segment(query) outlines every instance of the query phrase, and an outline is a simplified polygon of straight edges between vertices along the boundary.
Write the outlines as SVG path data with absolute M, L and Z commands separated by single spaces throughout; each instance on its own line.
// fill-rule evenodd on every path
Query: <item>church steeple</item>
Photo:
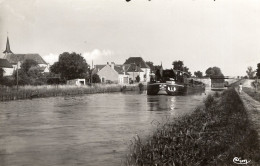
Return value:
M 11 53 L 12 54 L 13 53 L 10 48 L 9 39 L 7 36 L 6 48 L 4 52 L 3 53 L 7 54 Z

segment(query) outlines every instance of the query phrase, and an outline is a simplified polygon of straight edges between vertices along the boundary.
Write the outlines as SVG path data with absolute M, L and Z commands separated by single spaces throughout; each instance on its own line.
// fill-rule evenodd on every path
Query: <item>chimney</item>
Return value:
M 122 65 L 124 75 L 126 75 L 125 68 L 124 64 L 123 67 Z
M 111 68 L 114 69 L 115 63 L 113 62 L 111 62 Z
M 109 65 L 109 62 L 107 62 L 107 65 Z

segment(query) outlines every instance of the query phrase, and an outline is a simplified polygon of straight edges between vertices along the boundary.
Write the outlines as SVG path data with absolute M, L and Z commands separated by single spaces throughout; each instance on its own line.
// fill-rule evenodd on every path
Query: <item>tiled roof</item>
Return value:
M 131 57 L 127 59 L 124 64 L 135 64 L 141 68 L 150 68 L 145 62 L 142 58 L 143 57 Z
M 126 64 L 128 65 L 124 65 L 125 67 L 126 72 L 143 72 L 143 70 L 135 64 Z
M 35 61 L 39 64 L 47 64 L 39 54 L 8 54 L 4 57 L 9 61 L 9 63 L 13 64 L 17 64 L 18 61 L 22 62 L 26 60 L 27 59 L 31 59 Z
M 95 67 L 96 68 L 92 69 L 92 74 L 97 74 L 98 72 L 99 71 L 104 67 L 107 65 L 95 65 Z
M 123 65 L 114 65 L 114 70 L 119 74 L 124 74 L 124 72 Z M 92 75 L 93 74 L 99 73 L 97 72 L 99 71 L 104 67 L 107 65 L 95 65 L 95 67 L 92 71 Z M 110 67 L 112 66 L 110 65 L 109 65 Z M 127 72 L 126 75 L 128 75 Z
M 13 66 L 5 59 L 0 59 L 0 67 L 3 68 L 13 68 Z
M 95 65 L 95 68 L 99 70 L 100 70 L 107 65 Z
M 119 74 L 124 74 L 124 70 L 123 70 L 122 66 L 114 66 L 114 70 Z

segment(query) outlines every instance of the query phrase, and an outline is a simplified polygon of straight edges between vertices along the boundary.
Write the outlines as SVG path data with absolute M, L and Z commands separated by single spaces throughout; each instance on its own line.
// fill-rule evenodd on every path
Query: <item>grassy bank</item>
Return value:
M 256 93 L 255 89 L 247 87 L 245 87 L 244 86 L 243 91 L 253 98 L 255 100 L 256 100 L 260 102 L 260 92 L 259 91 L 257 92 Z
M 113 92 L 130 91 L 139 90 L 139 89 L 138 85 L 128 85 L 124 87 L 122 85 L 114 84 L 96 84 L 92 86 L 87 86 L 65 85 L 52 85 L 30 86 L 20 86 L 18 90 L 14 87 L 13 88 L 5 87 L 0 88 L 1 93 L 0 94 L 0 101 L 4 101 L 22 99 L 28 99 L 42 97 L 67 96 L 70 95 L 93 94 L 96 93 L 108 93 Z
M 254 82 L 252 82 L 251 87 L 245 87 L 244 86 L 243 91 L 253 98 L 255 100 L 260 102 L 260 93 L 259 88 L 260 86 L 258 82 L 258 85 L 257 92 L 256 89 Z
M 255 165 L 260 162 L 260 152 L 257 137 L 257 133 L 251 125 L 242 102 L 234 89 L 229 89 L 221 94 L 209 95 L 205 100 L 203 106 L 196 109 L 193 114 L 163 125 L 157 128 L 157 129 L 151 137 L 144 141 L 140 140 L 140 138 L 136 138 L 130 147 L 130 151 L 125 160 L 124 164 L 128 166 L 132 165 L 137 166 L 149 165 L 166 166 L 182 166 L 186 165 L 190 166 L 213 165 L 233 165 L 233 157 L 241 157 L 241 159 L 246 159 L 251 160 L 250 164 Z

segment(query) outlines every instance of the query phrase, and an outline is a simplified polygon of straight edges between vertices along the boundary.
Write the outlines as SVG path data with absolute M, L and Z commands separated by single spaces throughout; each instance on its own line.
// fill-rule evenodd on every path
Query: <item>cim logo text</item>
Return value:
M 251 160 L 248 161 L 247 159 L 243 159 L 243 160 L 238 157 L 234 157 L 233 160 L 234 163 L 237 164 L 248 164 Z

